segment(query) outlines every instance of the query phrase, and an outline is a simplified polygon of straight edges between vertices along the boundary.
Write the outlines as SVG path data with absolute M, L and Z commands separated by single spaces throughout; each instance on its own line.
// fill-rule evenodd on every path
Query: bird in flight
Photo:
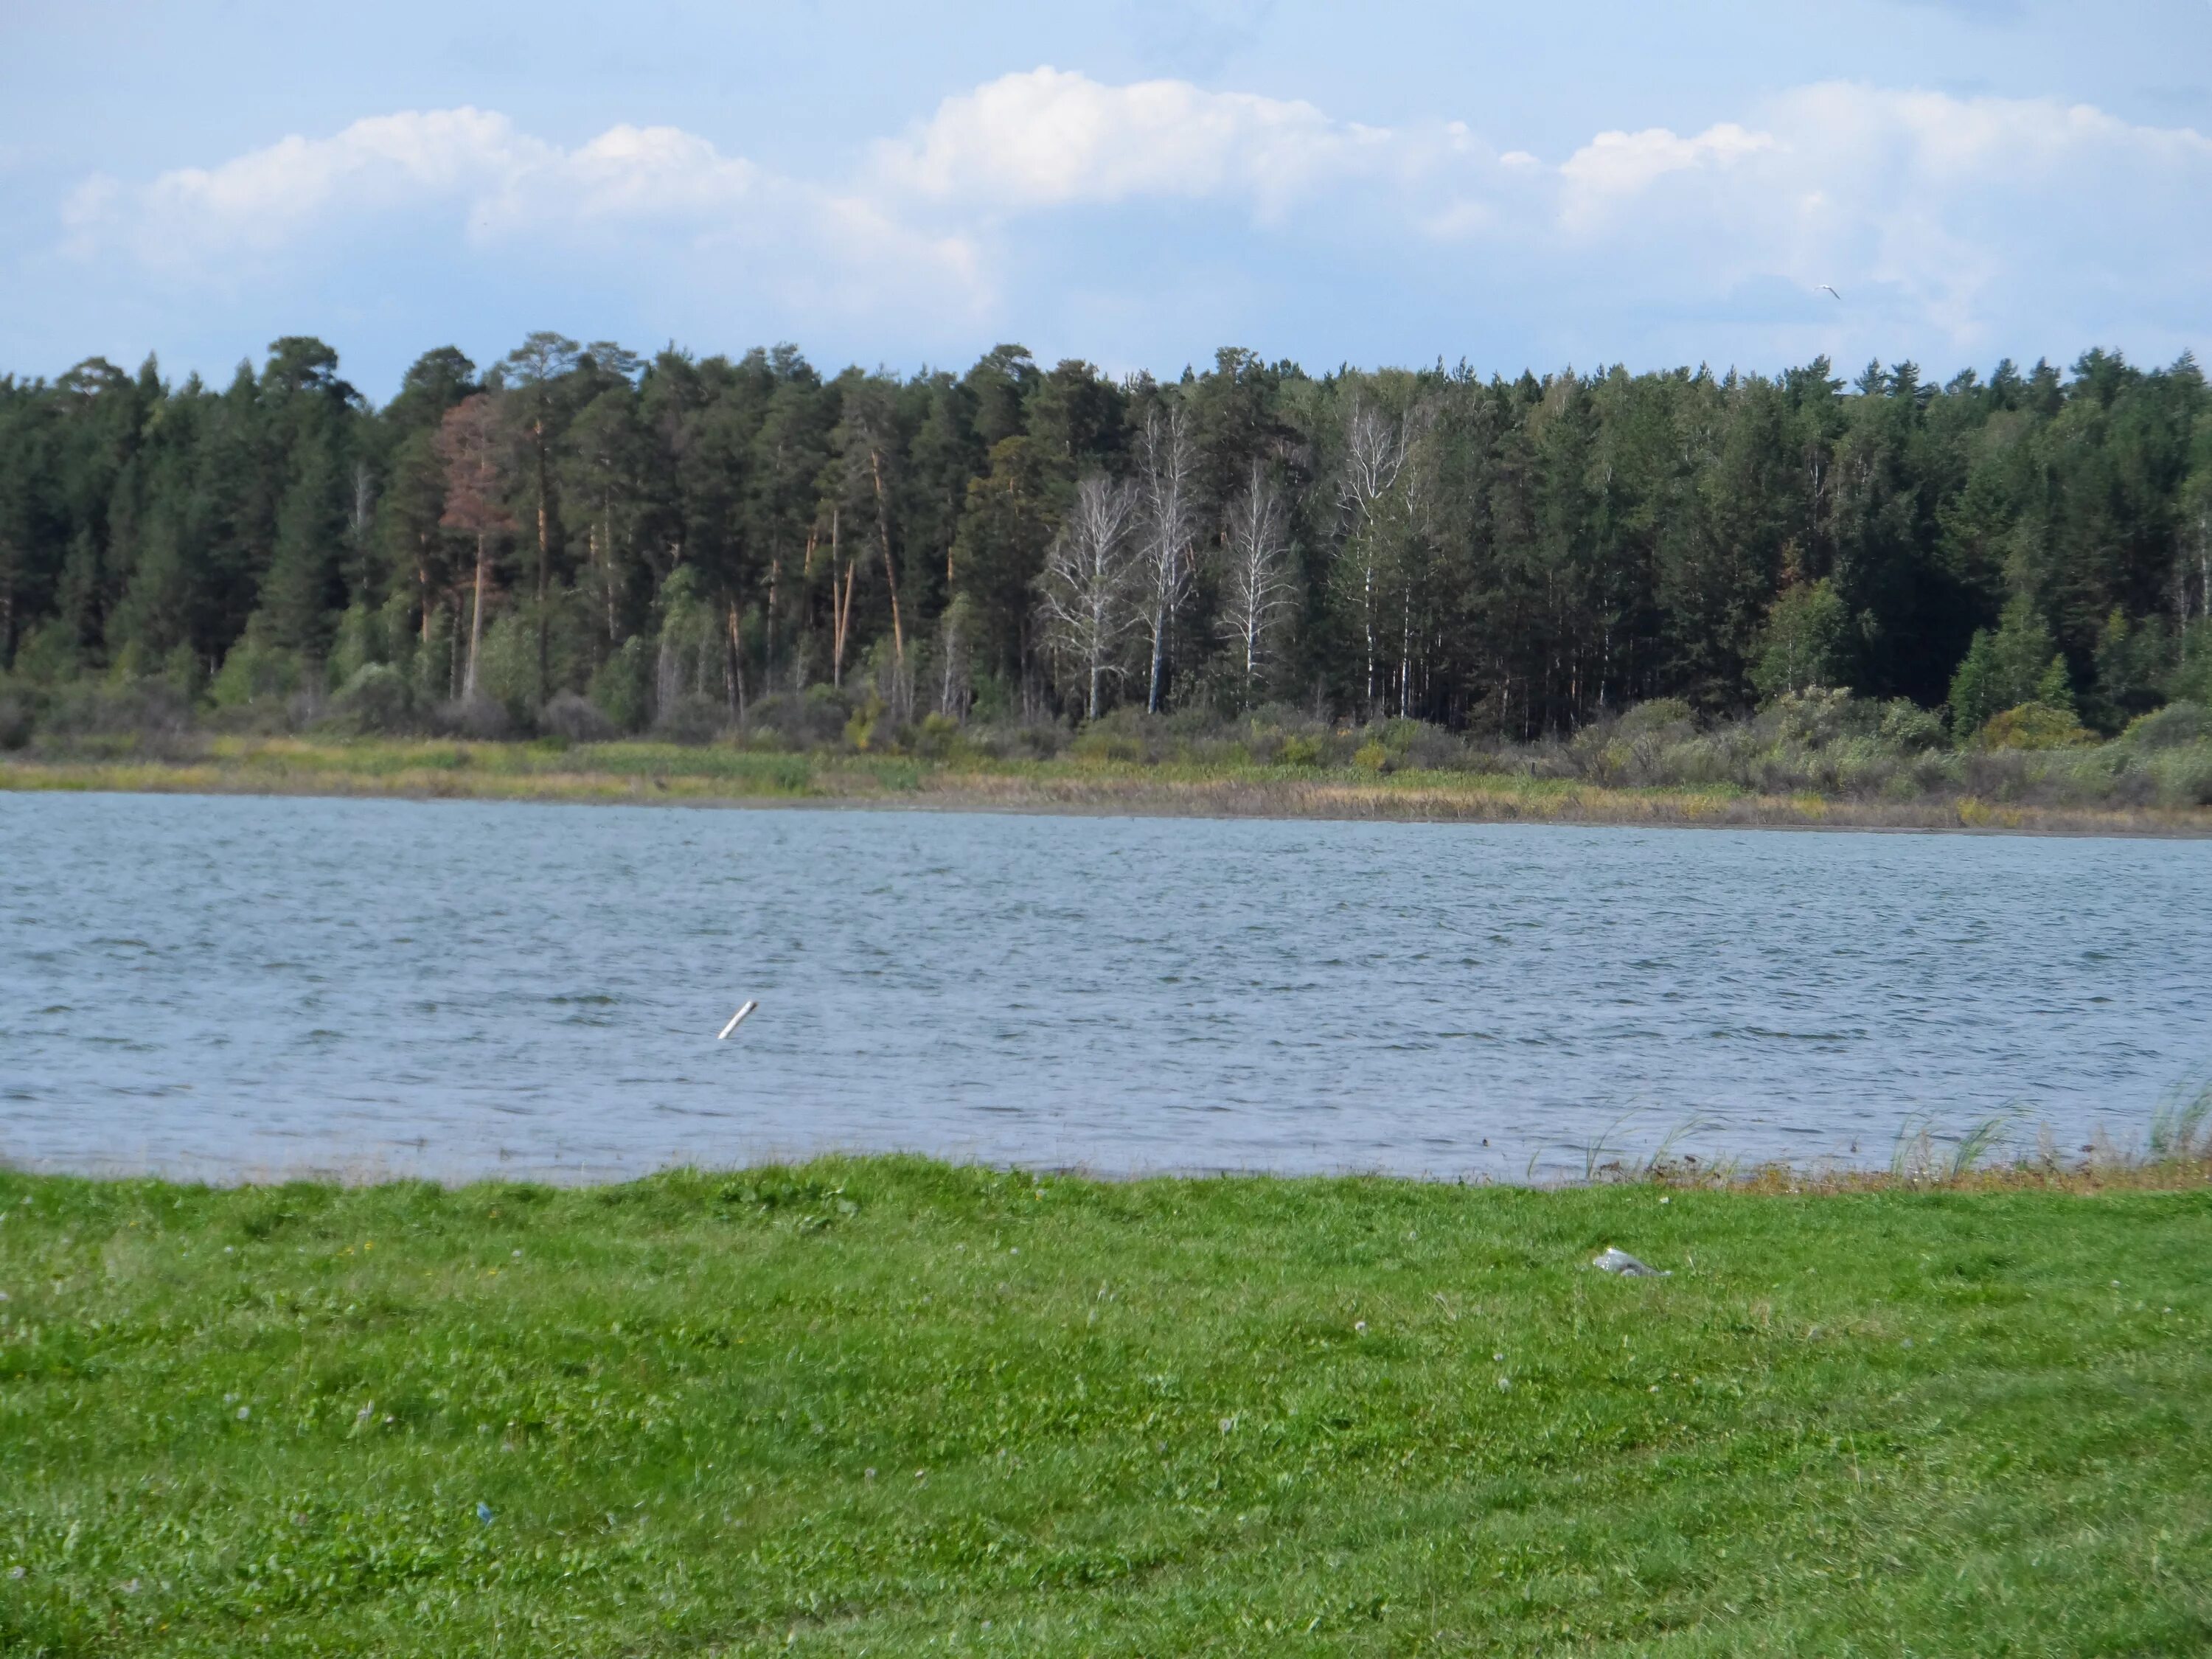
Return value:
M 1824 283 L 1818 286 L 1818 291 L 1824 291 L 1828 293 L 1840 302 L 1841 297 L 1839 293 L 1831 286 Z

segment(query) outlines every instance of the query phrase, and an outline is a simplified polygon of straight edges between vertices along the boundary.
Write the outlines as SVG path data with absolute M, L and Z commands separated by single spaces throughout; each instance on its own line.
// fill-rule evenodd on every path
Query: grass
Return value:
M 0 756 L 0 789 L 288 793 L 617 802 L 925 805 L 947 808 L 1492 822 L 1548 822 L 2212 835 L 2212 808 L 1989 801 L 1976 796 L 1852 799 L 1802 790 L 1759 793 L 1732 784 L 1649 787 L 1498 771 L 1273 765 L 1230 761 L 1131 760 L 1072 755 L 1042 760 L 787 753 L 642 740 L 599 744 L 367 738 L 343 740 L 217 736 L 198 739 L 173 758 L 146 753 L 134 739 L 81 741 L 67 752 Z
M 2112 1179 L 1984 1170 L 1960 1189 L 1868 1176 L 1820 1194 L 1626 1183 L 1542 1193 L 1368 1179 L 1094 1182 L 876 1159 L 563 1191 L 510 1185 L 211 1188 L 0 1173 L 0 1652 L 31 1654 L 1322 1653 L 2184 1653 L 2212 1645 L 2212 1192 L 2202 1168 Z M 1612 1243 L 1674 1275 L 1619 1281 L 1586 1265 Z

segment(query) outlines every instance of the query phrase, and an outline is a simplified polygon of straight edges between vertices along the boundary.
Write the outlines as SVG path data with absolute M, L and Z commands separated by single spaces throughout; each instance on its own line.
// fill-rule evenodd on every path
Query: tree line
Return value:
M 652 356 L 541 331 L 489 368 L 448 346 L 423 355 L 381 409 L 349 386 L 322 341 L 287 337 L 222 387 L 90 359 L 51 381 L 0 376 L 0 667 L 24 684 L 161 678 L 218 706 L 333 695 L 368 677 L 428 705 L 497 705 L 526 724 L 566 698 L 627 729 L 829 689 L 880 700 L 893 720 L 1096 718 L 1118 705 L 1231 715 L 1274 702 L 1336 719 L 1407 718 L 1522 738 L 1563 733 L 1637 702 L 1674 697 L 1715 715 L 1814 685 L 1946 709 L 1962 732 L 2022 704 L 2063 710 L 2109 730 L 2172 697 L 2212 698 L 2212 401 L 2193 359 L 2146 371 L 2113 352 L 1928 382 L 1914 363 L 1871 364 L 1848 385 L 1824 358 L 1777 375 L 1611 370 L 1486 379 L 1462 368 L 1316 374 L 1233 349 L 1170 381 L 998 347 L 963 372 L 821 374 L 788 344 L 728 357 Z

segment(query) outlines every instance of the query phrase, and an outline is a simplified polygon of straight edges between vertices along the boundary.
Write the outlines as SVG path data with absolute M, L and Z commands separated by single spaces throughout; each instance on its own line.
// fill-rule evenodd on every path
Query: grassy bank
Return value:
M 132 742 L 76 745 L 72 752 L 0 756 L 0 789 L 285 793 L 633 803 L 877 805 L 973 810 L 1099 811 L 1322 818 L 2006 830 L 2196 836 L 2212 833 L 2212 808 L 1985 798 L 1971 793 L 1863 798 L 1803 788 L 1767 793 L 1733 784 L 1648 786 L 1511 772 L 1421 768 L 1261 764 L 1248 761 L 1145 761 L 1081 753 L 1037 760 L 760 752 L 726 745 L 639 741 L 588 744 L 366 738 L 348 740 L 214 736 L 161 753 Z
M 1631 1185 L 1547 1193 L 1365 1180 L 1091 1182 L 874 1160 L 562 1192 L 511 1186 L 210 1189 L 0 1176 L 0 1650 L 22 1653 L 657 1653 L 2183 1652 L 2212 1644 L 2212 1187 L 2191 1190 L 1875 1189 L 1795 1196 Z M 1587 1266 L 1613 1243 L 1674 1273 L 1616 1280 Z

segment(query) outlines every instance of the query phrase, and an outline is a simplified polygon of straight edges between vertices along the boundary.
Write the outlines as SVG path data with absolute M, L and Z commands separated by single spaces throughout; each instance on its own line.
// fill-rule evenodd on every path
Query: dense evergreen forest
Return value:
M 2192 360 L 2146 372 L 2113 353 L 1928 383 L 1912 363 L 1869 367 L 1847 385 L 1824 359 L 1778 375 L 1603 372 L 1484 380 L 1467 368 L 1316 374 L 1233 349 L 1168 383 L 998 347 L 963 373 L 821 374 L 789 345 L 728 358 L 653 357 L 540 332 L 488 368 L 449 347 L 424 355 L 381 410 L 347 384 L 328 345 L 289 337 L 222 388 L 88 360 L 52 382 L 0 378 L 0 665 L 17 687 L 164 685 L 202 710 L 315 710 L 339 699 L 397 729 L 411 720 L 493 732 L 582 723 L 706 732 L 766 706 L 868 702 L 892 722 L 1096 717 L 1117 706 L 1230 717 L 1273 702 L 1330 720 L 1409 719 L 1522 739 L 1558 734 L 1661 697 L 1717 716 L 1815 685 L 1942 710 L 1958 735 L 2022 705 L 2108 732 L 2170 699 L 2212 700 L 2212 401 Z

